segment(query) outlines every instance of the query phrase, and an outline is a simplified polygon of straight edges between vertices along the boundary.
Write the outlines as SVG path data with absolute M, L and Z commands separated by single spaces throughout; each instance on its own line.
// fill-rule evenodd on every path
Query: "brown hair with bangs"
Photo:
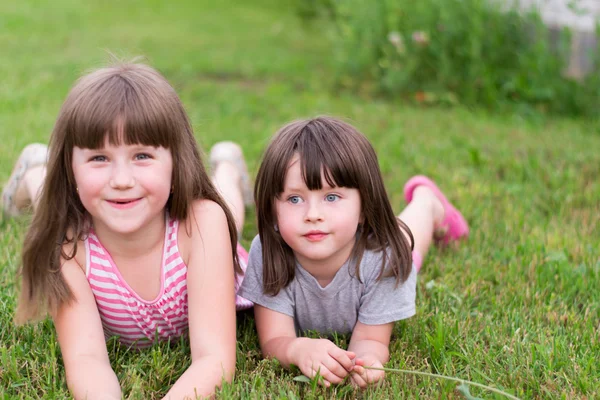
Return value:
M 318 117 L 313 119 L 295 121 L 286 125 L 277 132 L 265 151 L 255 184 L 255 199 L 257 211 L 258 229 L 262 246 L 263 266 L 263 289 L 266 294 L 275 295 L 292 281 L 295 275 L 295 257 L 292 250 L 276 230 L 277 219 L 275 201 L 283 191 L 286 174 L 290 163 L 295 154 L 299 155 L 302 177 L 309 190 L 318 190 L 322 189 L 321 172 L 330 186 L 356 188 L 360 193 L 363 222 L 357 230 L 359 235 L 351 256 L 355 261 L 356 275 L 360 281 L 359 267 L 365 249 L 382 252 L 382 264 L 378 280 L 385 276 L 394 276 L 397 284 L 405 281 L 411 272 L 412 264 L 411 250 L 414 245 L 414 240 L 408 226 L 398 219 L 395 215 L 386 192 L 376 154 L 368 139 L 351 125 L 332 117 Z M 400 230 L 406 231 L 411 240 L 411 244 Z
M 61 258 L 72 259 L 77 251 L 77 242 L 84 239 L 90 229 L 85 209 L 79 199 L 72 169 L 72 155 L 74 147 L 95 149 L 104 147 L 107 138 L 112 145 L 127 144 L 139 144 L 170 149 L 173 161 L 172 192 L 165 206 L 170 216 L 181 221 L 187 220 L 193 200 L 208 199 L 219 204 L 227 216 L 235 272 L 242 273 L 236 251 L 237 233 L 231 212 L 213 185 L 203 164 L 189 119 L 179 98 L 173 88 L 159 72 L 144 64 L 120 63 L 96 70 L 80 78 L 70 91 L 60 111 L 50 139 L 46 178 L 40 194 L 39 204 L 25 238 L 20 272 L 22 284 L 16 318 L 18 324 L 41 317 L 49 310 L 52 314 L 63 304 L 73 300 L 73 295 L 60 272 Z M 64 246 L 72 243 L 73 252 L 66 254 Z M 189 233 L 192 226 L 185 226 Z

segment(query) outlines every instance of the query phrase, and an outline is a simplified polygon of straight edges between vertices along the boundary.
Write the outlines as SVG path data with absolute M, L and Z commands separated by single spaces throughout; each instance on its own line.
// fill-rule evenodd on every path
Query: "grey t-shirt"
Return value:
M 348 333 L 352 331 L 357 321 L 369 325 L 378 325 L 408 318 L 415 314 L 416 281 L 416 272 L 414 265 L 408 279 L 395 288 L 395 277 L 385 277 L 378 281 L 381 265 L 381 252 L 365 251 L 360 266 L 361 283 L 355 275 L 354 263 L 346 262 L 336 274 L 332 281 L 325 287 L 321 287 L 316 279 L 297 262 L 295 276 L 292 282 L 275 296 L 265 295 L 262 288 L 263 274 L 262 245 L 257 235 L 251 244 L 248 265 L 239 295 L 255 303 L 294 318 L 296 330 L 300 332 L 312 330 L 325 334 L 338 333 Z

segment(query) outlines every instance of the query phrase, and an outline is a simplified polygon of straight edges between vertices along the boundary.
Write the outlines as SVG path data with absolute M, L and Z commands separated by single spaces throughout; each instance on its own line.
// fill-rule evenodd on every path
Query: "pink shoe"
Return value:
M 439 240 L 442 244 L 447 244 L 452 241 L 456 241 L 469 235 L 469 227 L 467 222 L 461 213 L 452 205 L 433 181 L 425 176 L 418 175 L 409 179 L 404 186 L 404 195 L 407 202 L 410 203 L 413 197 L 414 190 L 419 186 L 425 186 L 432 190 L 435 195 L 441 202 L 445 211 L 445 216 L 440 228 L 446 231 L 445 235 Z

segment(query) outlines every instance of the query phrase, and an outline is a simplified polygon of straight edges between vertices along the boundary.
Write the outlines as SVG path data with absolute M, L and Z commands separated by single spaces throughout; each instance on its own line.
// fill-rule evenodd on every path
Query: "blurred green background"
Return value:
M 190 114 L 198 141 L 206 151 L 218 140 L 235 140 L 243 147 L 252 175 L 256 172 L 263 148 L 279 126 L 295 118 L 327 114 L 347 118 L 369 137 L 378 153 L 392 204 L 399 213 L 403 206 L 402 185 L 417 172 L 433 177 L 464 212 L 473 230 L 469 241 L 449 249 L 433 249 L 425 262 L 418 283 L 417 316 L 395 325 L 389 367 L 443 374 L 498 387 L 521 398 L 591 399 L 598 397 L 600 340 L 600 136 L 593 119 L 557 118 L 550 108 L 528 107 L 476 107 L 463 102 L 423 102 L 404 96 L 393 96 L 361 75 L 347 75 L 340 67 L 339 51 L 354 49 L 335 40 L 336 24 L 328 19 L 302 17 L 297 0 L 208 1 L 40 1 L 0 2 L 0 181 L 6 180 L 21 149 L 32 141 L 47 142 L 61 104 L 74 81 L 85 71 L 108 63 L 108 51 L 127 60 L 139 55 L 164 74 L 177 90 Z M 51 321 L 15 328 L 13 319 L 19 251 L 29 217 L 0 220 L 0 398 L 68 398 L 61 358 Z M 361 393 L 345 385 L 326 390 L 291 380 L 298 372 L 287 372 L 274 361 L 261 359 L 251 314 L 239 317 L 237 379 L 218 393 L 220 398 L 460 398 L 454 382 L 389 373 L 385 385 Z M 160 398 L 190 363 L 189 346 L 185 342 L 157 346 L 141 353 L 130 352 L 109 342 L 109 353 L 127 399 Z M 247 246 L 257 230 L 251 208 L 242 241 Z M 483 390 L 470 389 L 481 398 L 501 398 Z M 371 44 L 356 42 L 357 55 Z M 338 343 L 345 346 L 348 338 L 340 336 Z

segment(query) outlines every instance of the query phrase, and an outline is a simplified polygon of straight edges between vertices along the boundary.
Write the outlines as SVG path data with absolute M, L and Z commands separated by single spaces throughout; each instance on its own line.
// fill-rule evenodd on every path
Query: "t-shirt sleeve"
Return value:
M 387 277 L 377 280 L 381 266 L 381 258 L 370 254 L 365 253 L 361 267 L 361 276 L 365 286 L 363 294 L 360 301 L 358 320 L 364 324 L 371 325 L 379 325 L 409 318 L 416 314 L 415 302 L 416 296 L 416 280 L 417 274 L 413 264 L 411 272 L 407 280 L 396 287 L 395 277 Z
M 294 318 L 294 302 L 291 293 L 291 284 L 287 287 L 279 291 L 278 295 L 272 296 L 263 293 L 263 265 L 262 248 L 259 236 L 256 236 L 251 245 L 249 256 L 247 269 L 240 289 L 238 294 L 242 297 L 264 307 L 284 314 Z

